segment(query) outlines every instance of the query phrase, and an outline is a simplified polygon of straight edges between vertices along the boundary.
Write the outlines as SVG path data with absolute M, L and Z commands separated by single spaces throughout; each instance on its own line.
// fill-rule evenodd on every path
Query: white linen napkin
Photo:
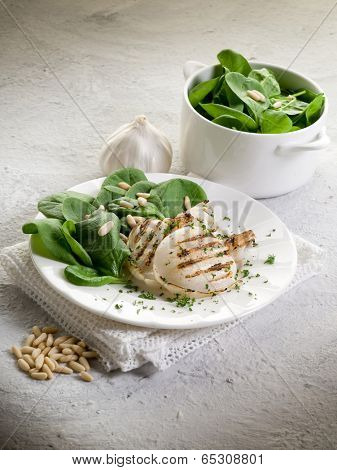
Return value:
M 50 287 L 41 277 L 32 262 L 27 241 L 4 249 L 0 253 L 0 261 L 11 282 L 20 288 L 43 308 L 68 333 L 85 340 L 88 345 L 99 353 L 104 367 L 108 370 L 120 369 L 125 372 L 139 367 L 146 363 L 150 362 L 160 370 L 167 368 L 178 361 L 183 357 L 206 344 L 219 335 L 230 329 L 241 320 L 233 320 L 233 322 L 201 329 L 185 330 L 166 330 L 143 328 L 120 323 L 96 315 L 73 304 L 64 298 Z M 319 272 L 321 267 L 323 250 L 298 236 L 294 236 L 298 253 L 298 267 L 294 278 L 288 290 L 294 287 Z M 0 283 L 5 282 L 0 278 Z

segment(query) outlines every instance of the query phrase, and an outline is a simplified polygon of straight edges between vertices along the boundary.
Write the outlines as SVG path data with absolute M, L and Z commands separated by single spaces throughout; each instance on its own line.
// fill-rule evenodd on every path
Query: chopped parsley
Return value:
M 155 295 L 150 292 L 145 292 L 137 296 L 140 298 L 150 300 L 155 300 Z
M 243 278 L 248 277 L 249 273 L 249 270 L 248 269 L 244 269 L 240 272 L 242 272 L 242 276 Z
M 114 308 L 115 306 L 115 310 L 116 308 L 118 310 L 123 308 L 123 305 L 121 304 L 115 304 Z
M 177 307 L 187 307 L 190 309 L 191 309 L 195 302 L 195 299 L 187 296 L 183 296 L 176 300 L 176 303 Z
M 267 259 L 264 262 L 264 264 L 270 264 L 270 265 L 274 264 L 275 260 L 275 255 L 269 255 Z
M 231 220 L 230 217 L 226 216 L 222 218 L 224 219 L 222 220 L 226 221 L 230 221 Z

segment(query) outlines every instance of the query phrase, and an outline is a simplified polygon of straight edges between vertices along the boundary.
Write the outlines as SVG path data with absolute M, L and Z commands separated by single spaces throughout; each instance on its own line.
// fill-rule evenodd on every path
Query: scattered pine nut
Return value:
M 65 366 L 61 366 L 59 364 L 55 370 L 55 372 L 66 374 L 72 374 L 73 372 L 74 371 L 70 368 Z
M 84 372 L 86 370 L 84 366 L 79 363 L 74 361 L 70 361 L 68 365 L 69 365 L 70 368 L 76 372 Z
M 282 101 L 277 101 L 273 104 L 273 108 L 275 109 L 279 109 L 282 105 Z
M 86 348 L 87 344 L 86 346 L 86 343 L 82 340 L 77 343 L 77 344 L 83 348 Z
M 50 347 L 53 345 L 54 341 L 53 334 L 51 334 L 49 333 L 46 341 L 46 345 Z
M 60 352 L 59 348 L 54 346 L 55 347 L 50 348 L 52 349 L 48 352 L 48 355 L 49 357 Z
M 47 346 L 42 350 L 42 354 L 45 356 L 48 354 L 51 349 L 49 346 Z
M 73 344 L 75 345 L 71 345 L 72 350 L 77 354 L 80 356 L 84 352 L 84 348 L 80 347 L 82 346 L 77 345 Z
M 32 333 L 34 334 L 36 338 L 40 336 L 42 332 L 41 331 L 39 327 L 38 326 L 34 326 L 32 329 Z
M 260 102 L 265 102 L 266 100 L 264 95 L 258 91 L 256 90 L 247 90 L 247 95 L 255 101 Z
M 14 345 L 13 345 L 11 349 L 11 351 L 17 358 L 18 359 L 22 358 L 22 352 L 19 348 Z
M 59 344 L 64 343 L 68 338 L 69 340 L 70 336 L 62 336 L 55 339 L 54 344 L 54 346 L 58 346 Z
M 85 214 L 84 217 L 85 220 L 88 220 L 90 218 L 90 214 Z
M 25 354 L 24 356 L 23 354 L 23 359 L 29 364 L 30 368 L 34 368 L 35 366 L 35 361 L 32 359 L 31 355 L 27 354 Z
M 78 342 L 78 338 L 76 338 L 72 336 L 73 337 L 69 337 L 66 341 L 65 339 L 64 344 L 74 344 Z
M 31 346 L 33 342 L 35 339 L 35 334 L 32 334 L 28 336 L 25 342 L 25 346 Z
M 105 206 L 101 204 L 98 208 L 98 210 L 103 211 L 105 211 Z
M 32 354 L 34 350 L 34 348 L 30 346 L 23 346 L 21 349 L 22 354 Z
M 146 198 L 142 197 L 138 197 L 137 200 L 139 205 L 143 207 L 147 205 L 147 201 L 148 202 Z
M 134 207 L 132 203 L 129 202 L 124 200 L 120 200 L 119 202 L 118 200 L 118 204 L 122 207 L 126 208 L 131 209 Z
M 118 185 L 119 188 L 126 190 L 130 189 L 131 186 L 128 183 L 124 182 L 119 182 Z
M 53 354 L 49 356 L 50 358 L 56 360 L 54 361 L 58 361 L 62 356 L 63 358 L 63 354 L 61 353 L 55 353 L 57 354 Z
M 55 334 L 60 330 L 56 327 L 52 326 L 47 326 L 42 328 L 42 332 L 49 334 Z
M 98 356 L 97 352 L 95 351 L 85 351 L 82 353 L 82 357 L 89 358 L 97 358 Z
M 140 192 L 135 195 L 138 197 L 144 198 L 146 199 L 150 197 L 150 193 L 144 193 Z
M 36 350 L 35 348 L 31 355 L 33 359 L 33 360 L 37 360 L 36 359 L 41 353 L 42 352 L 40 348 L 36 348 Z
M 186 195 L 184 199 L 184 205 L 186 209 L 186 210 L 190 210 L 191 208 L 191 203 L 190 199 L 188 195 Z
M 24 359 L 20 358 L 20 360 L 19 358 L 17 362 L 19 367 L 19 368 L 26 372 L 28 372 L 30 370 L 30 366 L 29 365 Z
M 39 345 L 40 343 L 44 342 L 47 338 L 47 334 L 45 333 L 41 333 L 33 342 L 33 346 L 35 347 Z
M 125 234 L 120 233 L 119 235 L 122 241 L 125 241 L 123 242 L 127 243 L 128 239 L 129 238 L 124 235 Z
M 39 372 L 39 370 L 35 368 L 33 368 L 29 370 L 29 373 L 30 375 L 35 372 Z
M 35 362 L 35 366 L 37 369 L 41 369 L 44 363 L 45 356 L 41 353 L 36 359 Z
M 106 234 L 110 233 L 114 226 L 114 222 L 112 221 L 108 221 L 100 227 L 98 231 L 98 235 L 102 237 L 108 235 Z
M 144 217 L 138 216 L 134 216 L 135 221 L 138 223 L 142 223 L 145 219 Z
M 63 349 L 62 350 L 62 354 L 65 355 L 73 355 L 73 350 L 69 348 L 65 348 Z
M 88 361 L 85 357 L 81 356 L 80 358 L 79 356 L 79 363 L 84 366 L 84 367 L 86 371 L 90 370 L 90 365 Z
M 46 342 L 41 342 L 38 346 L 41 350 L 42 352 L 46 347 Z
M 126 221 L 128 225 L 132 228 L 136 226 L 137 224 L 134 218 L 131 214 L 128 214 L 126 217 Z
M 60 359 L 59 357 L 59 362 L 64 363 L 66 363 L 71 361 L 75 361 L 79 358 L 78 357 L 77 355 L 61 355 Z
M 48 366 L 52 373 L 55 370 L 56 366 L 55 362 L 51 359 L 49 357 L 45 357 L 44 361 L 44 365 L 45 364 Z
M 90 382 L 94 379 L 93 378 L 88 372 L 84 371 L 83 370 L 80 374 L 80 377 L 85 381 Z
M 48 376 L 47 377 L 47 373 L 43 372 L 33 372 L 30 374 L 33 379 L 38 380 L 46 380 Z
M 47 374 L 48 379 L 52 379 L 53 378 L 53 374 L 51 370 L 47 364 L 43 364 L 42 369 L 43 372 Z

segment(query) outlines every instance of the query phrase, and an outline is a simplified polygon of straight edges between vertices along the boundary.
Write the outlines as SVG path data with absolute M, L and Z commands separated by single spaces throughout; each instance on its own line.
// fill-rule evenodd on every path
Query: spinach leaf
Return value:
M 70 264 L 79 264 L 74 256 L 62 230 L 62 222 L 58 219 L 37 219 L 31 222 L 24 224 L 22 228 L 23 233 L 28 234 L 37 234 L 41 242 L 52 255 L 58 260 Z
M 262 113 L 260 118 L 261 132 L 267 134 L 272 134 L 289 132 L 292 128 L 292 122 L 290 118 L 282 111 L 271 110 L 267 110 Z
M 300 88 L 295 92 L 289 94 L 293 94 L 300 95 L 303 101 L 309 103 L 315 99 L 320 94 L 313 92 L 314 91 L 308 89 Z
M 83 220 L 85 215 L 90 214 L 97 209 L 91 204 L 87 202 L 74 197 L 67 197 L 64 201 L 62 206 L 62 210 L 64 219 L 68 220 L 72 220 L 76 222 Z
M 105 187 L 104 185 L 104 189 L 112 193 L 114 193 L 114 195 L 119 194 L 117 195 L 124 196 L 126 194 L 126 190 L 118 187 L 119 186 L 106 185 Z
M 314 98 L 314 100 L 310 102 L 305 111 L 306 118 L 307 124 L 308 126 L 312 124 L 317 121 L 317 120 L 321 115 L 325 100 L 323 95 L 319 95 Z
M 62 226 L 62 231 L 72 251 L 85 266 L 92 266 L 92 262 L 90 257 L 86 251 L 78 241 L 74 237 L 76 234 L 76 227 L 74 221 L 68 219 Z
M 147 218 L 157 218 L 162 219 L 165 217 L 156 205 L 149 201 L 152 197 L 148 199 L 147 205 L 143 206 L 139 205 L 136 199 L 125 197 L 122 199 L 133 204 L 133 208 L 125 208 L 119 205 L 121 198 L 114 200 L 108 204 L 108 210 L 115 214 L 119 217 L 124 217 L 129 214 L 135 216 L 139 216 Z
M 189 180 L 177 178 L 178 179 L 172 179 L 159 184 L 151 190 L 150 194 L 158 197 L 161 201 L 164 208 L 164 213 L 166 217 L 174 217 L 180 213 L 185 211 L 184 201 L 185 195 L 189 196 L 192 207 L 197 204 L 207 199 L 207 196 L 204 190 L 196 183 Z
M 48 218 L 54 218 L 64 220 L 62 209 L 63 201 L 68 197 L 73 197 L 85 202 L 90 203 L 95 199 L 91 196 L 73 191 L 68 191 L 51 195 L 44 198 L 38 202 L 38 210 Z
M 211 122 L 213 122 L 224 127 L 225 127 L 236 130 L 249 132 L 248 128 L 241 122 L 241 121 L 234 117 L 229 115 L 224 114 L 216 118 Z
M 213 118 L 217 118 L 223 115 L 230 116 L 236 119 L 241 123 L 241 127 L 244 127 L 252 131 L 257 130 L 257 123 L 249 116 L 239 111 L 226 106 L 221 105 L 217 104 L 205 104 L 201 105 L 206 112 Z
M 218 81 L 218 77 L 212 79 L 198 84 L 191 89 L 188 96 L 191 104 L 194 108 L 214 89 Z
M 151 189 L 155 187 L 156 185 L 157 184 L 149 181 L 140 181 L 132 185 L 130 189 L 126 191 L 125 196 L 131 198 L 136 199 L 137 192 L 138 193 L 149 193 Z
M 266 109 L 269 107 L 269 100 L 263 88 L 260 83 L 256 80 L 252 78 L 247 78 L 241 74 L 236 72 L 231 72 L 226 75 L 226 81 L 228 85 L 231 89 L 247 106 L 251 111 L 257 121 L 259 115 Z M 248 96 L 247 91 L 254 90 L 261 92 L 265 97 L 265 102 L 255 101 L 255 100 Z
M 281 92 L 279 84 L 276 79 L 273 73 L 269 70 L 265 68 L 255 69 L 250 72 L 248 76 L 258 81 L 264 89 L 266 96 L 271 97 L 278 95 L 280 95 Z
M 129 255 L 129 250 L 125 244 L 120 238 L 120 222 L 117 216 L 111 212 L 101 210 L 97 210 L 91 217 L 76 224 L 76 238 L 89 255 L 95 268 L 101 273 L 107 275 L 111 275 L 117 277 L 121 277 L 124 263 Z M 98 230 L 109 221 L 113 221 L 113 227 L 111 231 L 104 236 L 98 236 Z
M 65 276 L 67 280 L 73 284 L 80 286 L 84 286 L 97 287 L 102 286 L 108 284 L 118 284 L 125 283 L 128 281 L 125 279 L 112 276 L 103 276 L 99 275 L 98 271 L 94 269 L 89 267 L 79 266 L 67 266 L 64 271 Z
M 244 108 L 244 104 L 242 102 L 233 92 L 229 87 L 225 79 L 226 75 L 229 71 L 228 69 L 224 68 L 225 73 L 219 78 L 219 82 L 217 86 L 214 90 L 213 97 L 213 103 L 218 104 L 227 105 L 233 109 L 237 109 L 237 110 L 242 112 Z
M 102 205 L 106 206 L 107 203 L 120 196 L 121 195 L 105 188 L 106 187 L 118 186 L 118 183 L 122 182 L 126 182 L 131 186 L 139 181 L 147 180 L 147 179 L 143 171 L 133 168 L 123 168 L 114 172 L 107 177 L 103 182 L 102 187 L 100 191 L 95 199 L 93 203 L 96 206 Z
M 226 49 L 218 53 L 217 57 L 222 66 L 227 68 L 231 72 L 237 72 L 245 76 L 249 76 L 248 75 L 252 69 L 250 65 L 246 59 L 240 54 L 230 49 Z
M 302 114 L 308 105 L 308 103 L 304 101 L 298 100 L 296 96 L 287 94 L 289 95 L 281 95 L 271 98 L 270 101 L 272 107 L 277 103 L 281 103 L 281 106 L 276 109 L 279 111 L 283 111 L 290 116 L 294 116 L 297 115 Z

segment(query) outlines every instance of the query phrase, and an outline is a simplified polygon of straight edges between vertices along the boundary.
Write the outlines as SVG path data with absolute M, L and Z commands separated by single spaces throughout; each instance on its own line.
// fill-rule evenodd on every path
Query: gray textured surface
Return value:
M 246 322 L 246 330 L 240 326 L 163 373 L 154 373 L 146 368 L 129 374 L 95 372 L 95 382 L 86 384 L 72 377 L 61 377 L 49 384 L 33 382 L 17 370 L 8 349 L 12 343 L 18 343 L 32 325 L 47 320 L 42 311 L 12 286 L 0 286 L 1 375 L 0 384 L 0 445 L 13 448 L 337 448 L 336 374 L 337 348 L 336 287 L 337 281 L 335 240 L 337 167 L 335 160 L 336 136 L 337 12 L 333 11 L 294 62 L 293 67 L 317 80 L 328 93 L 331 103 L 329 133 L 333 141 L 329 151 L 324 155 L 315 178 L 303 188 L 289 195 L 265 202 L 297 233 L 326 248 L 330 254 L 323 273 L 290 293 Z M 23 240 L 20 225 L 34 215 L 36 201 L 43 195 L 101 175 L 95 157 L 101 145 L 100 133 L 104 136 L 137 114 L 144 113 L 169 136 L 175 151 L 175 170 L 179 171 L 177 140 L 182 81 L 181 67 L 185 60 L 193 59 L 211 63 L 219 49 L 228 46 L 244 52 L 250 58 L 288 66 L 297 55 L 333 5 L 333 1 L 215 1 L 95 1 L 7 0 L 6 5 L 38 49 L 39 54 L 1 5 L 0 14 L 1 178 L 0 188 L 2 228 L 0 232 L 0 247 Z M 74 99 L 93 124 L 89 124 L 75 104 Z M 39 55 L 49 62 L 49 69 Z

